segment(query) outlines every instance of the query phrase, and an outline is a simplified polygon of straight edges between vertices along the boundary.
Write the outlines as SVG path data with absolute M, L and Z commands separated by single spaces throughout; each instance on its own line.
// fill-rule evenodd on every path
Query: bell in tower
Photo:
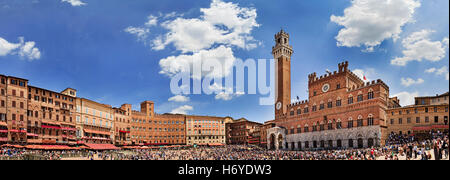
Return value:
M 291 99 L 291 70 L 290 63 L 293 50 L 292 46 L 289 45 L 289 34 L 282 30 L 275 35 L 275 39 L 276 45 L 272 49 L 272 53 L 274 57 L 275 61 L 275 76 L 276 74 L 275 81 L 276 81 L 275 88 L 276 93 L 275 100 L 276 100 L 275 105 L 275 116 L 279 116 L 287 113 L 287 107 L 290 103 Z

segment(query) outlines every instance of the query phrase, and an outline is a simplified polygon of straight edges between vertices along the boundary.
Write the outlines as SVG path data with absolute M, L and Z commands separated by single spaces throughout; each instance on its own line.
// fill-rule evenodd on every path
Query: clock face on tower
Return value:
M 323 84 L 322 90 L 324 93 L 329 91 L 330 87 L 330 85 L 329 84 L 325 84 L 324 86 Z
M 281 101 L 280 103 L 279 101 L 276 105 L 276 109 L 279 110 L 281 109 L 282 105 Z

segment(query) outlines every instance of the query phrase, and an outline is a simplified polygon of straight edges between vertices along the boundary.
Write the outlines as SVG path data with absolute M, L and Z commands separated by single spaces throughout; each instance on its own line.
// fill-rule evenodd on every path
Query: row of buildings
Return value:
M 289 42 L 290 35 L 283 30 L 275 35 L 275 45 L 272 52 L 275 60 L 276 99 L 275 108 L 275 119 L 265 123 L 262 127 L 268 149 L 288 149 L 292 150 L 338 148 L 361 148 L 384 145 L 389 139 L 390 134 L 416 135 L 416 137 L 427 136 L 433 131 L 448 132 L 448 93 L 431 97 L 416 97 L 416 104 L 401 108 L 398 97 L 390 97 L 389 86 L 381 80 L 366 82 L 350 71 L 348 62 L 339 63 L 338 70 L 318 77 L 316 73 L 308 75 L 308 99 L 291 104 L 291 57 L 293 53 L 293 49 Z
M 133 110 L 132 104 L 125 104 L 120 107 L 114 107 L 77 96 L 77 90 L 70 88 L 57 92 L 29 85 L 26 79 L 9 76 L 0 75 L 0 144 L 10 143 L 15 144 L 76 145 L 114 145 L 118 146 L 131 145 L 159 146 L 168 145 L 184 145 L 245 144 L 251 143 L 258 144 L 260 140 L 259 129 L 256 133 L 259 124 L 243 119 L 235 120 L 230 117 L 219 117 L 173 114 L 156 114 L 154 101 L 145 101 L 140 104 L 140 111 Z

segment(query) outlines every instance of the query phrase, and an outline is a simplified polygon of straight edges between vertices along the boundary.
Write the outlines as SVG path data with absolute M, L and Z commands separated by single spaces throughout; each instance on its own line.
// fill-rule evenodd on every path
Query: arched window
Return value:
M 353 121 L 351 116 L 348 120 L 347 128 L 353 128 Z
M 374 119 L 372 114 L 369 114 L 368 119 L 368 124 L 367 122 L 368 126 L 373 126 L 374 124 Z
M 357 121 L 357 127 L 362 127 L 363 125 L 363 117 L 360 115 L 359 114 Z
M 341 119 L 338 119 L 336 122 L 336 127 L 337 129 L 341 129 L 342 127 L 342 123 Z
M 338 97 L 336 101 L 336 106 L 339 107 L 342 105 L 342 101 L 340 97 Z
M 372 89 L 369 89 L 368 96 L 369 101 L 370 99 L 374 99 L 374 93 Z

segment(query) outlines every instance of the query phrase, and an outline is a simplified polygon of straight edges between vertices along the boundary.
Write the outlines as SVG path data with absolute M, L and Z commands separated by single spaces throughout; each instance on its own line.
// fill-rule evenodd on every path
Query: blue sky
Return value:
M 30 84 L 56 91 L 71 87 L 76 88 L 79 96 L 115 106 L 129 102 L 136 110 L 141 101 L 152 100 L 156 103 L 156 111 L 160 113 L 185 111 L 190 114 L 242 117 L 261 122 L 273 119 L 273 106 L 259 106 L 260 95 L 246 95 L 218 98 L 214 95 L 187 95 L 169 100 L 172 96 L 169 85 L 171 76 L 160 72 L 169 66 L 159 62 L 172 56 L 174 60 L 167 65 L 172 65 L 183 55 L 192 55 L 200 51 L 211 52 L 221 46 L 236 58 L 271 59 L 271 48 L 274 44 L 273 36 L 281 27 L 290 33 L 294 54 L 292 58 L 292 97 L 307 98 L 307 75 L 313 72 L 323 75 L 326 69 L 335 71 L 339 62 L 349 60 L 351 70 L 358 74 L 363 74 L 370 80 L 383 79 L 390 87 L 391 95 L 398 95 L 405 106 L 416 95 L 433 95 L 447 92 L 449 87 L 448 72 L 449 0 L 370 0 L 366 4 L 359 0 L 352 1 L 348 0 L 296 1 L 289 0 L 269 1 L 247 0 L 236 1 L 226 0 L 200 0 L 192 1 L 170 0 L 161 1 L 145 0 L 122 1 L 70 0 L 0 0 L 0 74 L 22 77 L 30 80 Z M 195 23 L 202 24 L 224 23 L 223 27 L 234 35 L 231 39 L 206 38 L 205 34 L 214 33 L 205 29 L 194 29 Z M 202 40 L 189 45 L 188 38 L 163 38 L 158 45 L 154 39 L 185 31 L 181 27 L 188 28 L 193 41 Z M 229 8 L 238 12 L 218 17 L 216 11 Z M 242 22 L 227 21 L 233 17 L 241 18 Z M 212 14 L 209 18 L 204 12 L 201 8 Z

